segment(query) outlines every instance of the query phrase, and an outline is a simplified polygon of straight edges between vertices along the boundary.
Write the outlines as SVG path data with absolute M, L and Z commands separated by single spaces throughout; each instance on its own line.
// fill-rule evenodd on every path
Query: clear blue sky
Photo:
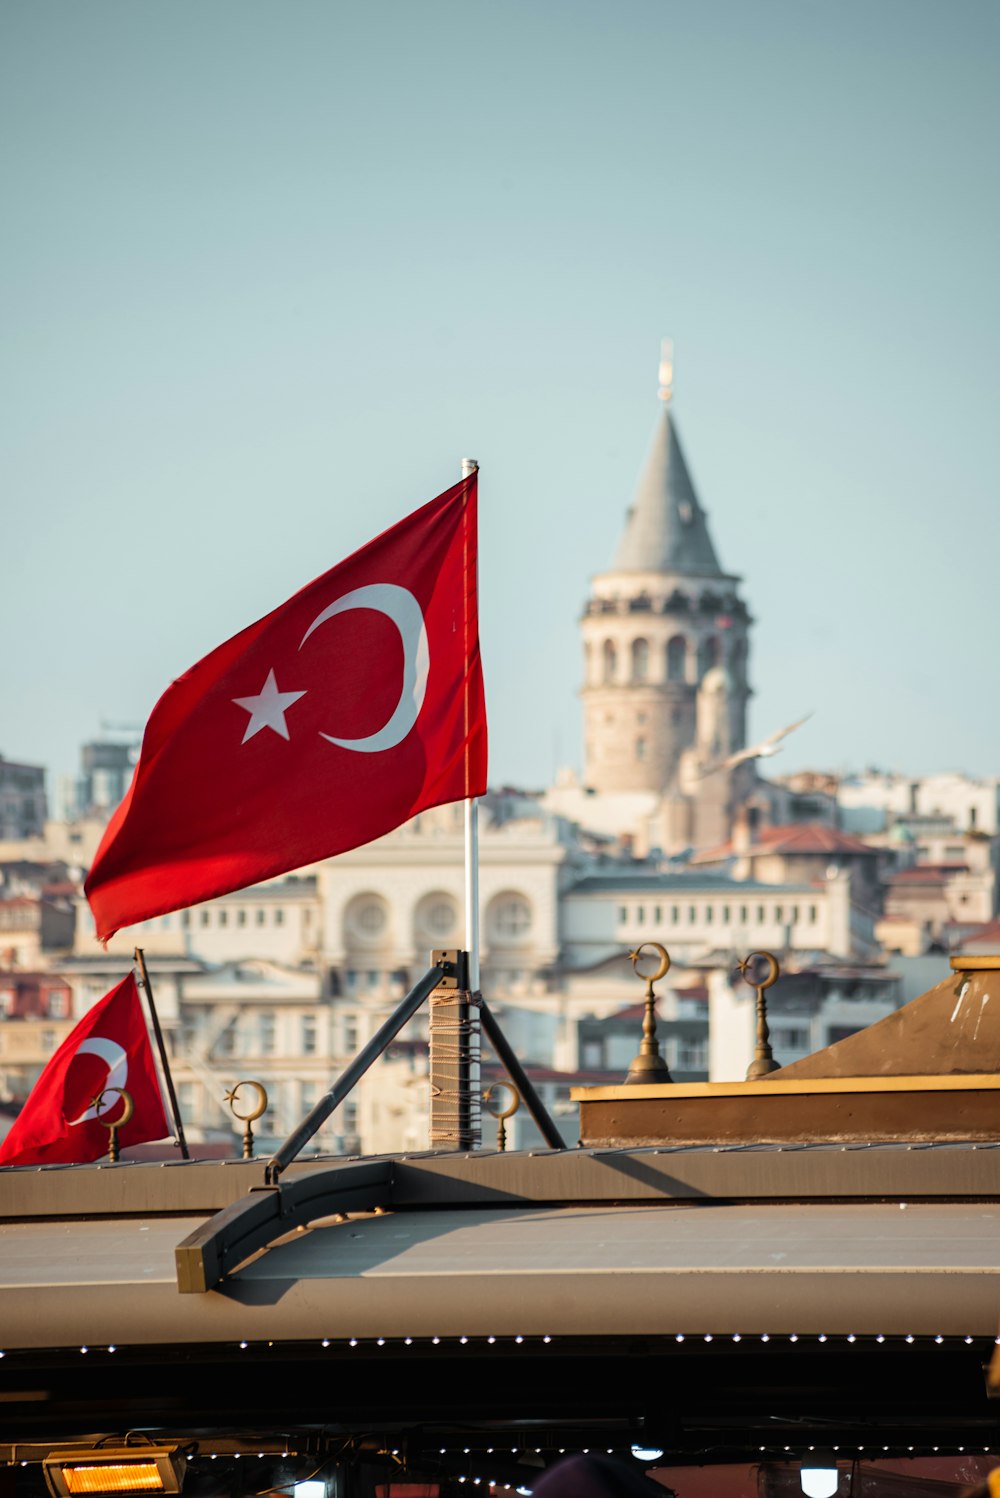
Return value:
M 676 419 L 724 567 L 740 573 L 754 615 L 752 730 L 761 735 L 813 708 L 815 715 L 773 767 L 886 765 L 999 772 L 997 446 L 1000 7 L 992 0 L 848 0 L 841 4 L 726 0 L 427 0 L 357 5 L 328 0 L 6 0 L 0 8 L 0 185 L 2 189 L 0 752 L 69 772 L 102 718 L 142 722 L 172 676 L 380 529 L 454 481 L 463 454 L 481 460 L 483 634 L 495 782 L 539 784 L 580 755 L 578 617 L 590 574 L 607 566 L 652 432 L 659 336 L 676 338 Z

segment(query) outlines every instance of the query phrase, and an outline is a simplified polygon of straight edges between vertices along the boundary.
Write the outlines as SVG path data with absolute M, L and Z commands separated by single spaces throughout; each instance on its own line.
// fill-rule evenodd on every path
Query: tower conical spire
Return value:
M 723 576 L 707 526 L 707 517 L 698 502 L 668 406 L 672 395 L 672 345 L 665 339 L 660 366 L 660 399 L 664 404 L 613 565 L 615 571 L 693 572 L 702 575 Z

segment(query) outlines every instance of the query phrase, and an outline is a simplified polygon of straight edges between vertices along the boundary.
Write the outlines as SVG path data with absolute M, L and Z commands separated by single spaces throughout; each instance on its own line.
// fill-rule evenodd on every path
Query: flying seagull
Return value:
M 703 778 L 723 770 L 733 768 L 741 763 L 772 756 L 780 751 L 780 741 L 807 721 L 813 714 L 809 713 L 802 718 L 775 732 L 756 745 L 736 752 L 705 770 L 699 778 Z

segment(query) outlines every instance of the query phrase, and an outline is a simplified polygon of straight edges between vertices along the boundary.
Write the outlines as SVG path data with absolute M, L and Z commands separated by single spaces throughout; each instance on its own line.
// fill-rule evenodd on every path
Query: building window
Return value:
M 526 936 L 532 925 L 532 913 L 530 904 L 526 897 L 516 892 L 506 892 L 495 897 L 491 905 L 491 925 L 494 936 L 501 941 L 512 942 L 519 940 Z
M 802 1027 L 775 1028 L 773 1035 L 773 1040 L 775 1047 L 790 1050 L 808 1051 L 810 1044 L 810 1032 L 808 1028 Z
M 809 908 L 809 922 L 812 924 L 816 924 L 818 917 L 818 909 L 816 905 L 811 905 Z
M 693 924 L 696 922 L 697 916 L 696 907 L 692 906 L 689 909 L 689 923 Z
M 838 1025 L 828 1027 L 827 1034 L 827 1044 L 832 1045 L 853 1035 L 859 1033 L 858 1027 Z
M 352 1135 L 356 1135 L 358 1131 L 359 1118 L 357 1101 L 347 1100 L 342 1106 L 342 1120 L 345 1133 Z
M 605 683 L 611 683 L 615 680 L 617 669 L 617 652 L 614 642 L 610 640 L 605 640 L 602 647 L 602 657 L 603 679 Z
M 417 938 L 433 942 L 442 943 L 455 931 L 458 923 L 458 915 L 455 900 L 445 891 L 435 891 L 422 898 L 418 904 L 415 920 Z
M 220 927 L 225 927 L 228 923 L 228 912 L 224 909 L 220 909 L 218 913 L 218 923 Z
M 317 1028 L 315 1015 L 304 1015 L 302 1019 L 302 1053 L 306 1055 L 315 1054 L 317 1049 Z
M 264 909 L 258 908 L 255 913 L 255 918 L 257 926 L 264 926 L 266 918 L 266 913 Z
M 714 907 L 708 905 L 705 909 L 705 922 L 708 924 L 712 923 L 714 914 Z
M 282 925 L 284 922 L 284 909 L 278 906 L 274 911 L 274 925 Z
M 740 921 L 744 926 L 748 921 L 748 907 L 744 905 L 740 907 Z
M 700 1041 L 682 1039 L 678 1042 L 677 1057 L 677 1065 L 679 1069 L 690 1071 L 707 1071 L 707 1059 L 705 1043 Z
M 237 912 L 237 925 L 242 927 L 246 925 L 247 913 L 245 908 L 240 908 Z
M 200 913 L 200 923 L 202 927 L 208 927 L 210 920 L 210 911 L 207 909 L 202 909 Z
M 660 925 L 662 922 L 662 908 L 659 904 L 654 907 L 654 920 L 656 925 Z
M 648 679 L 649 671 L 649 643 L 644 637 L 632 641 L 631 652 L 631 666 L 632 682 L 637 683 L 643 683 Z
M 181 924 L 184 929 L 188 929 L 191 924 L 191 912 L 188 910 L 184 910 L 181 914 Z
M 645 906 L 639 905 L 636 909 L 636 918 L 637 924 L 644 924 L 645 920 Z
M 644 737 L 638 737 L 635 742 L 635 756 L 637 761 L 642 762 L 646 760 L 646 741 Z
M 727 904 L 722 907 L 722 914 L 721 918 L 723 924 L 729 924 L 731 916 L 730 908 Z
M 780 923 L 783 921 L 783 907 L 779 905 L 775 907 L 774 916 L 775 922 Z
M 618 911 L 619 922 L 623 924 L 627 923 L 628 915 L 628 910 L 626 906 L 619 906 Z
M 375 943 L 388 926 L 388 912 L 384 901 L 376 895 L 363 895 L 351 903 L 348 914 L 348 922 L 356 936 L 366 943 Z
M 677 925 L 680 920 L 680 908 L 674 904 L 671 909 L 671 920 L 672 924 Z
M 50 1053 L 55 1049 L 57 1041 L 55 1030 L 43 1029 L 40 1038 L 41 1048 L 44 1053 Z
M 274 1053 L 275 1048 L 276 1026 L 274 1013 L 263 1011 L 258 1015 L 257 1028 L 259 1054 L 264 1055 L 270 1055 Z
M 605 1054 L 603 1041 L 599 1039 L 587 1039 L 582 1042 L 580 1058 L 581 1069 L 593 1071 L 603 1070 L 605 1066 Z
M 678 635 L 671 638 L 667 645 L 667 680 L 672 681 L 684 681 L 686 673 L 687 644 L 683 636 Z
M 720 649 L 718 640 L 714 637 L 709 637 L 700 643 L 698 649 L 698 674 L 700 680 L 711 669 L 719 663 Z
M 799 907 L 796 905 L 791 908 L 791 922 L 793 925 L 798 923 L 799 919 Z
M 762 906 L 758 906 L 757 911 L 757 920 L 758 924 L 763 924 L 765 920 L 765 908 Z

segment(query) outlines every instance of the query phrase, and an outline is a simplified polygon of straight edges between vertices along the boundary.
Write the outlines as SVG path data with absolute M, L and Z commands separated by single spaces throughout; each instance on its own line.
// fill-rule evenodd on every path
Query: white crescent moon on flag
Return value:
M 404 659 L 401 692 L 395 708 L 386 723 L 373 734 L 361 738 L 343 739 L 321 732 L 321 737 L 340 747 L 357 752 L 372 753 L 391 749 L 403 741 L 416 723 L 424 700 L 429 670 L 429 648 L 426 628 L 420 607 L 412 592 L 400 586 L 386 583 L 366 586 L 347 593 L 326 608 L 314 619 L 302 639 L 300 649 L 321 624 L 334 616 L 353 609 L 368 609 L 385 614 L 398 629 L 403 645 Z
M 114 1041 L 101 1037 L 91 1037 L 82 1041 L 74 1055 L 94 1054 L 107 1064 L 108 1072 L 103 1088 L 125 1088 L 128 1071 L 128 1060 L 126 1050 Z M 108 1097 L 99 1109 L 92 1105 L 76 1119 L 71 1121 L 70 1127 L 98 1117 L 118 1106 L 119 1097 Z

